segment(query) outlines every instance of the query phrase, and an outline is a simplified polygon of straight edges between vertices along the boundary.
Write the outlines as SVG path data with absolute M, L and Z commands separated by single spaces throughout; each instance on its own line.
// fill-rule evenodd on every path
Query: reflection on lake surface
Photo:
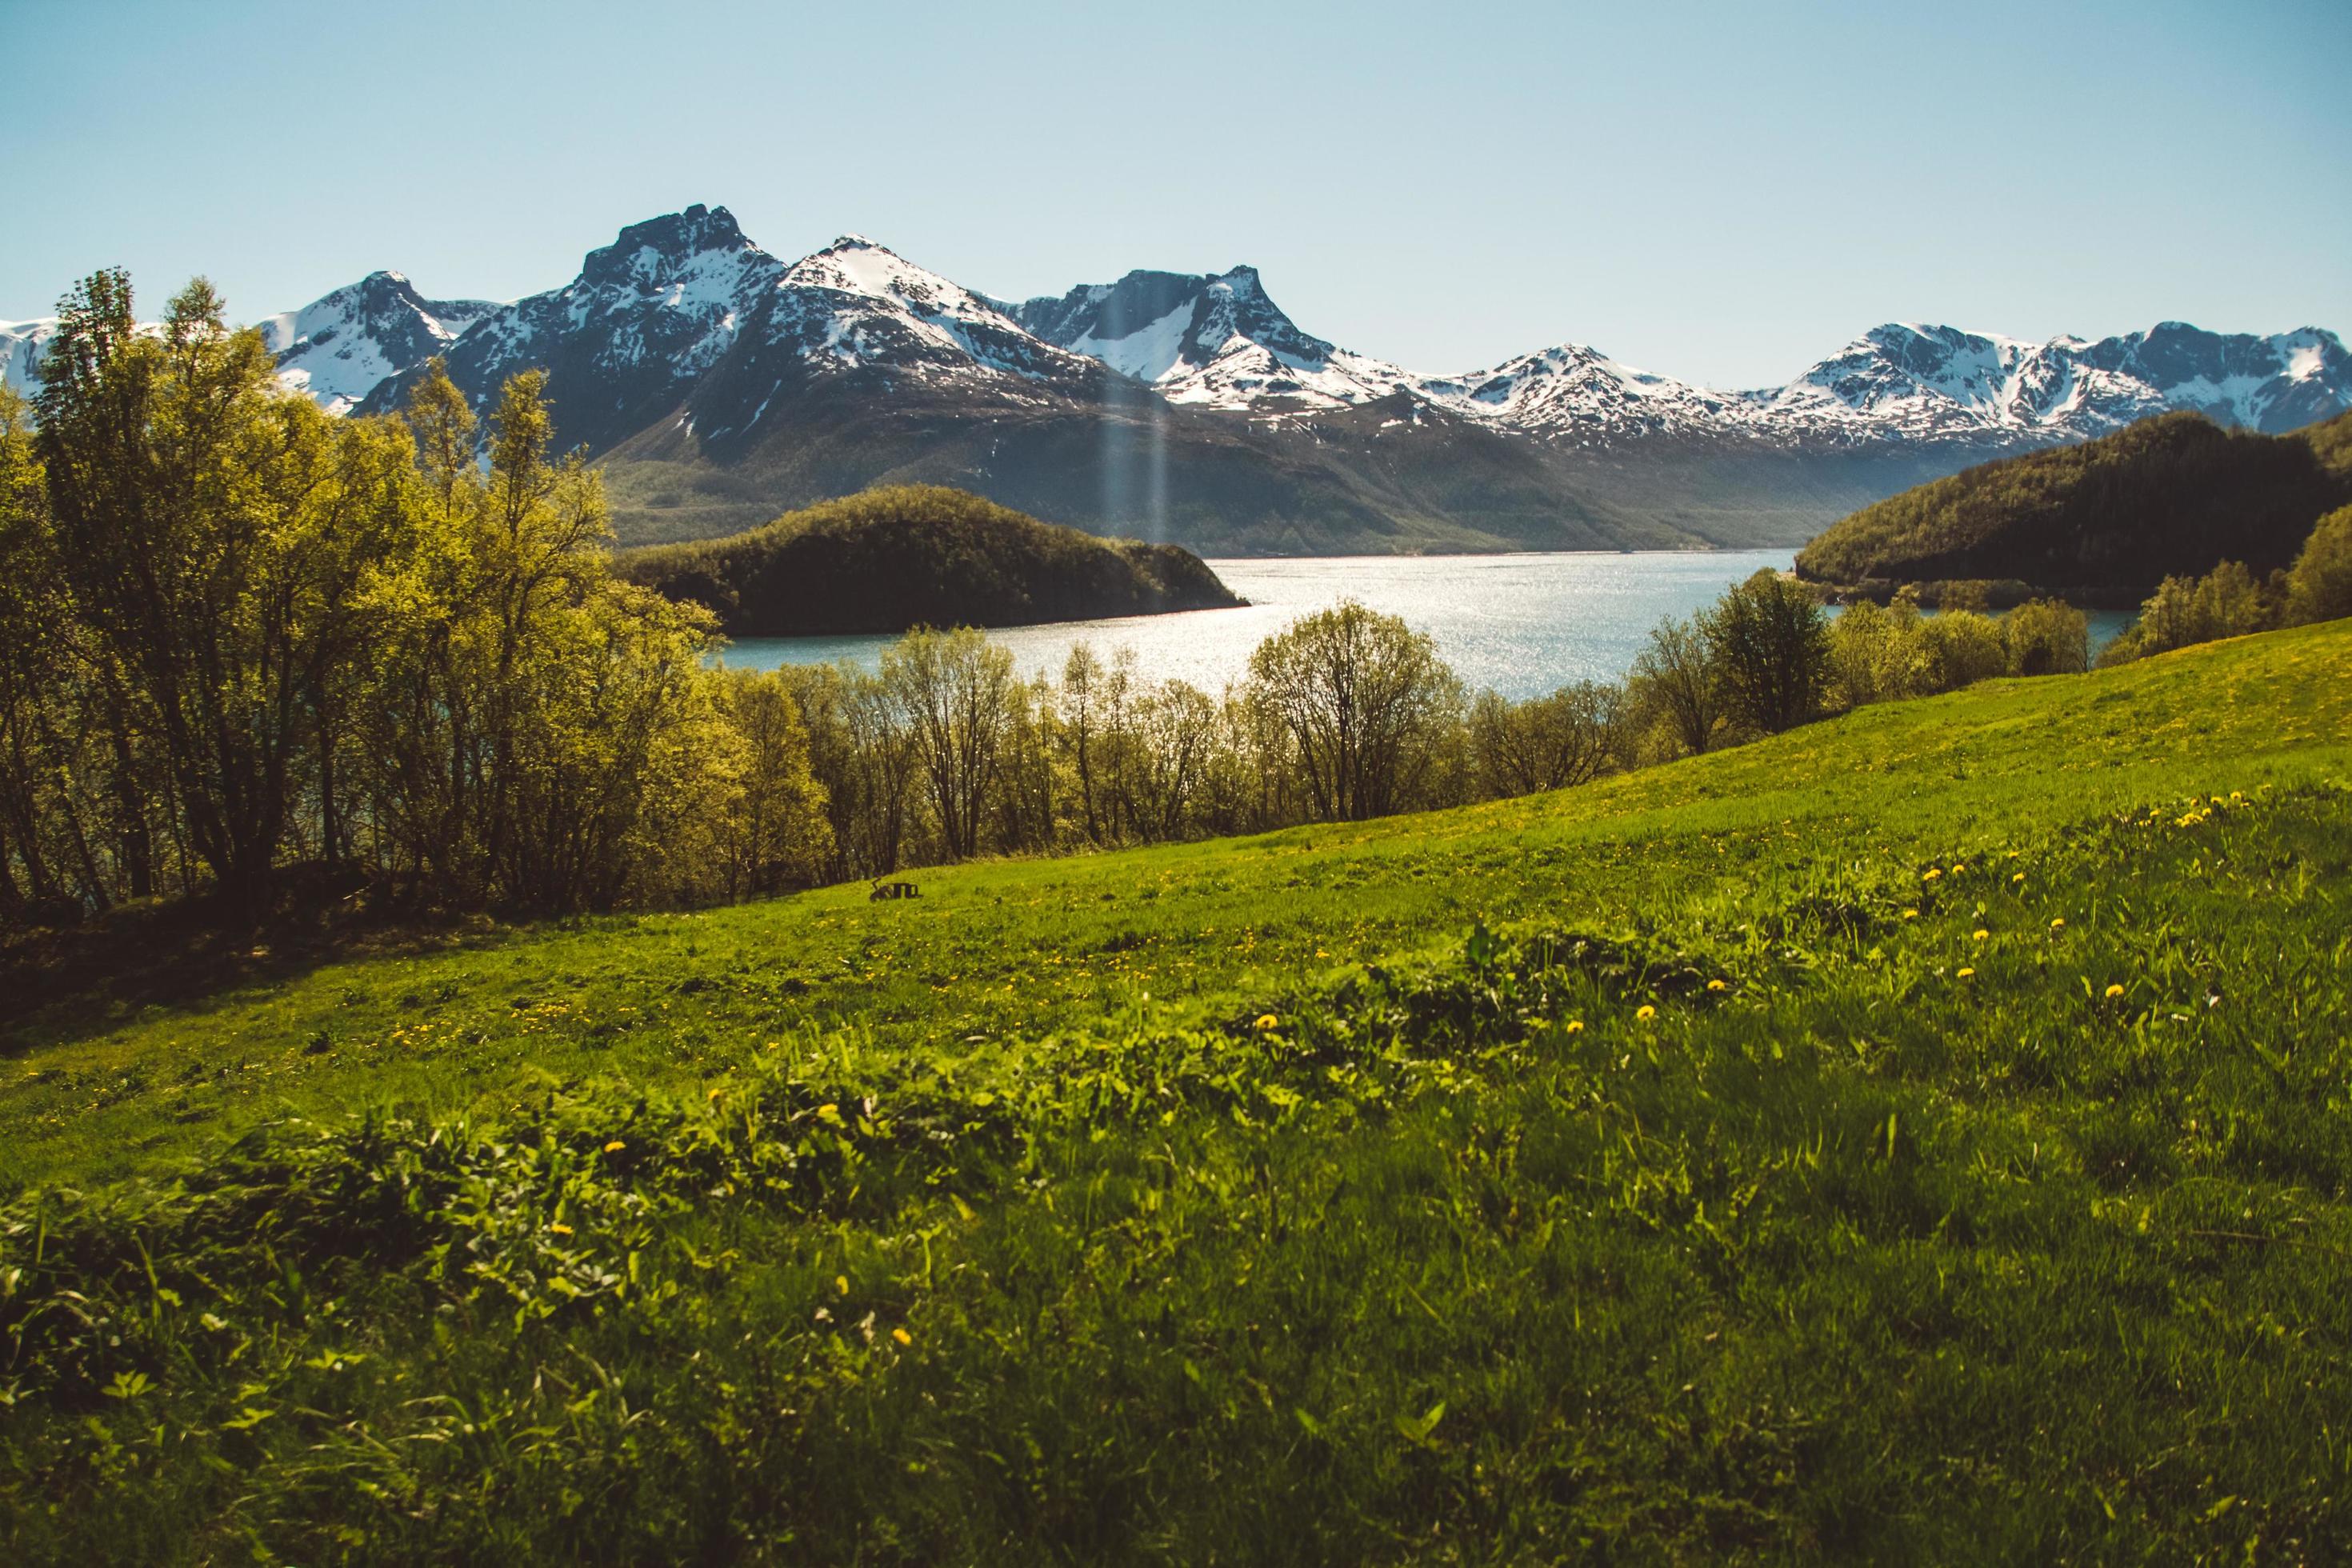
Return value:
M 1542 694 L 1570 681 L 1622 678 L 1651 628 L 1664 616 L 1686 615 L 1713 602 L 1725 589 L 1760 568 L 1787 569 L 1794 558 L 1791 551 L 1522 553 L 1470 556 L 1212 559 L 1210 564 L 1233 591 L 1252 602 L 1246 607 L 999 629 L 988 637 L 1011 651 L 1024 674 L 1057 673 L 1073 646 L 1090 641 L 1104 655 L 1122 646 L 1135 648 L 1144 676 L 1180 678 L 1213 693 L 1244 676 L 1251 649 L 1297 616 L 1351 596 L 1378 610 L 1398 615 L 1433 638 L 1440 653 L 1472 689 L 1488 686 L 1515 700 Z M 720 655 L 727 664 L 757 668 L 846 659 L 872 668 L 890 637 L 855 636 L 738 639 Z M 2127 616 L 2093 614 L 2094 649 L 2121 630 Z

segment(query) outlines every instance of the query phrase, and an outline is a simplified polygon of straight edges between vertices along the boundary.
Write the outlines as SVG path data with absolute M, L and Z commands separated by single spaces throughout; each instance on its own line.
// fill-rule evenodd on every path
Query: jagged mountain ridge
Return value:
M 336 411 L 395 407 L 432 353 L 479 405 L 517 369 L 545 368 L 561 437 L 608 465 L 625 534 L 670 538 L 748 525 L 800 502 L 886 480 L 950 481 L 1052 519 L 1229 549 L 1580 547 L 1613 543 L 1794 543 L 1855 506 L 1987 457 L 2100 435 L 2151 413 L 2188 407 L 2257 430 L 2290 429 L 2352 405 L 2352 358 L 2328 331 L 2226 336 L 2172 322 L 2113 339 L 2032 343 L 1927 326 L 1880 326 L 1780 388 L 1724 393 L 1634 369 L 1583 345 L 1560 344 L 1467 375 L 1429 376 L 1342 349 L 1297 328 L 1246 266 L 1204 275 L 1149 271 L 1016 304 L 976 293 L 855 235 L 790 264 L 754 245 L 725 208 L 698 206 L 626 227 L 565 286 L 506 305 L 425 300 L 398 274 L 380 273 L 264 326 L 286 377 Z M 0 324 L 10 384 L 27 387 L 47 322 Z

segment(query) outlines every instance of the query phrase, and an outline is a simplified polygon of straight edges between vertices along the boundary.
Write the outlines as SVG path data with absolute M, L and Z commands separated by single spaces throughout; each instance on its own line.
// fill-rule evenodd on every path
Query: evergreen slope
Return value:
M 2223 429 L 2196 414 L 2179 413 L 2149 419 L 2094 441 L 2004 458 L 1919 486 L 1854 512 L 1816 538 L 1797 557 L 1800 576 L 1834 585 L 1868 588 L 1951 580 L 2003 581 L 2088 605 L 2133 607 L 2168 575 L 2200 575 L 2223 560 L 2240 560 L 2260 574 L 2288 565 L 2319 516 L 2352 499 L 2352 415 L 2284 437 Z
M 0 1181 L 24 1190 L 0 1217 L 0 1521 L 27 1560 L 778 1558 L 814 1562 L 1713 1560 L 2331 1560 L 2352 1533 L 2338 1426 L 2352 1395 L 2352 1149 L 2351 923 L 2352 623 L 2188 649 L 2095 675 L 1990 683 L 1557 795 L 1444 814 L 1139 852 L 925 873 L 922 900 L 877 905 L 850 889 L 688 916 L 577 922 L 471 948 L 340 965 L 183 1010 L 57 1010 L 0 1038 Z
M 957 489 L 910 485 L 874 489 L 787 514 L 764 527 L 728 538 L 637 550 L 620 558 L 622 574 L 672 598 L 699 602 L 718 613 L 723 630 L 740 637 L 899 631 L 917 626 L 1000 626 L 1228 606 L 1239 603 L 1198 557 L 1177 546 L 1098 539 L 1071 528 L 1049 524 Z

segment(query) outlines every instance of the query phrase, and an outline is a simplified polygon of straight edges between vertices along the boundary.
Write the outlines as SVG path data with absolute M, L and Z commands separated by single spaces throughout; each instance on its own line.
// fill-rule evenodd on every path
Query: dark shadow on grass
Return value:
M 190 1007 L 249 986 L 283 984 L 332 963 L 496 943 L 521 929 L 482 915 L 416 907 L 334 868 L 305 864 L 281 872 L 271 909 L 258 918 L 209 894 L 124 905 L 74 926 L 0 931 L 0 1059 L 106 1033 L 149 1007 Z

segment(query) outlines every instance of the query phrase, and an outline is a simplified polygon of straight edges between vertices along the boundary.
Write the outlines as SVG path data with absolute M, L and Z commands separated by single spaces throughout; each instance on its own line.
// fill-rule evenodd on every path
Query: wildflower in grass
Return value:
M 2012 879 L 2012 883 L 2021 883 L 2025 879 L 2025 874 L 2021 871 L 2013 874 Z
M 551 1222 L 547 1228 L 552 1234 L 562 1236 L 570 1236 L 574 1234 L 573 1227 L 563 1222 Z
M 1943 873 L 1940 869 L 1932 868 L 1923 874 L 1922 881 L 1931 881 L 1940 879 Z
M 1906 921 L 1916 920 L 1919 914 L 1919 910 L 1916 908 L 1905 908 L 1901 912 L 1901 918 Z
M 835 1282 L 838 1295 L 845 1297 L 849 1291 L 849 1283 L 845 1276 L 837 1276 Z
M 903 1327 L 893 1328 L 892 1337 L 901 1346 L 910 1346 L 912 1342 L 911 1334 Z
M 1706 989 L 1711 992 L 1721 992 L 1727 988 L 1727 982 L 1719 978 L 1710 979 L 1707 983 Z
M 2121 997 L 2125 993 L 2125 987 L 2120 984 L 2110 984 L 2106 988 L 2105 994 L 2107 998 L 2113 999 Z
M 1656 1012 L 1654 1005 L 1644 1005 L 1637 1009 L 1636 1016 L 1637 1020 L 1647 1021 L 1654 1018 Z
M 1964 980 L 1974 977 L 1976 971 L 1973 967 L 1963 966 L 1957 971 L 1958 977 Z
M 1988 939 L 1990 935 L 1989 930 L 1982 928 L 1979 928 L 1972 932 L 1972 939 L 1980 942 Z
M 625 1143 L 624 1140 L 614 1139 L 604 1145 L 604 1152 L 607 1153 L 614 1153 L 625 1151 Z
M 1271 1031 L 1278 1026 L 1279 1020 L 1276 1015 L 1267 1012 L 1255 1019 L 1254 1026 L 1260 1031 Z
M 2051 921 L 2050 928 L 2053 931 L 2064 929 L 2066 923 L 2063 917 L 2057 917 Z
M 1567 1022 L 1566 1032 L 1571 1034 L 1582 1032 L 1585 1026 L 1580 1018 Z

